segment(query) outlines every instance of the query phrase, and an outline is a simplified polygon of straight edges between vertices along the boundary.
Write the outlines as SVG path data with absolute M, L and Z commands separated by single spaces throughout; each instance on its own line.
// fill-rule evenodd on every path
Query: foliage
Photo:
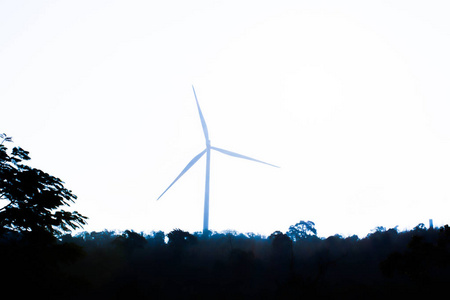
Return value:
M 187 245 L 194 244 L 197 242 L 197 238 L 193 235 L 192 235 L 188 232 L 179 229 L 175 229 L 168 234 L 168 239 L 169 237 L 168 244 L 169 246 L 175 248 L 183 248 L 187 246 Z
M 0 235 L 10 231 L 13 231 L 28 235 L 31 233 L 45 232 L 52 235 L 58 235 L 71 229 L 79 228 L 86 223 L 86 218 L 77 212 L 71 212 L 60 209 L 56 210 L 62 206 L 68 206 L 77 198 L 71 191 L 65 188 L 61 180 L 42 171 L 24 164 L 23 161 L 30 160 L 29 153 L 19 147 L 14 147 L 9 153 L 6 146 L 2 143 L 6 141 L 11 141 L 11 139 L 2 134 L 3 141 L 0 145 L 0 200 L 7 201 L 5 205 L 0 208 Z
M 289 232 L 288 230 L 287 234 L 293 241 L 297 241 L 308 238 L 309 237 L 315 236 L 317 235 L 317 231 L 315 228 L 315 223 L 311 221 L 300 221 L 300 222 L 296 224 L 289 227 Z
M 126 251 L 132 251 L 137 248 L 143 248 L 147 242 L 147 240 L 141 235 L 133 231 L 127 230 L 126 230 L 123 234 L 115 238 L 113 242 L 115 244 Z
M 269 236 L 269 240 L 271 240 L 272 246 L 274 249 L 278 250 L 283 249 L 287 249 L 291 250 L 292 248 L 292 241 L 290 237 L 286 234 L 283 233 L 279 231 L 276 231 Z

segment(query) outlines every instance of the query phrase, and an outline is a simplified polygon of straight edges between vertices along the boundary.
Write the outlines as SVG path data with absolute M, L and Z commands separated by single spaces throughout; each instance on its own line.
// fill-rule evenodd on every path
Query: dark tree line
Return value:
M 448 226 L 432 229 L 424 229 L 419 226 L 410 231 L 399 232 L 395 229 L 375 231 L 364 238 L 335 236 L 320 239 L 316 234 L 307 235 L 295 241 L 290 237 L 290 233 L 277 231 L 268 237 L 232 232 L 214 232 L 209 235 L 188 232 L 177 229 L 166 234 L 160 231 L 149 234 L 138 233 L 130 230 L 122 232 L 83 232 L 79 234 L 61 236 L 57 244 L 60 248 L 51 253 L 37 253 L 49 262 L 58 263 L 57 278 L 50 264 L 40 273 L 56 281 L 46 283 L 49 290 L 44 289 L 46 293 L 57 293 L 58 297 L 73 299 L 289 299 L 300 299 L 308 297 L 342 299 L 376 299 L 398 297 L 403 298 L 446 294 L 450 277 L 450 230 Z
M 412 230 L 403 232 L 379 227 L 365 238 L 334 236 L 319 239 L 313 221 L 303 221 L 291 226 L 287 232 L 276 231 L 268 237 L 250 233 L 225 232 L 191 233 L 177 229 L 166 234 L 160 231 L 147 234 L 127 230 L 123 232 L 83 232 L 75 235 L 65 234 L 85 224 L 87 218 L 78 213 L 60 209 L 77 199 L 60 179 L 22 163 L 29 160 L 28 152 L 18 147 L 10 151 L 2 144 L 12 140 L 2 133 L 0 147 L 0 251 L 1 262 L 0 283 L 3 294 L 21 299 L 42 297 L 48 299 L 301 299 L 309 297 L 332 299 L 366 299 L 428 297 L 448 295 L 447 288 L 450 278 L 450 229 L 447 225 L 441 228 L 425 228 L 422 223 Z

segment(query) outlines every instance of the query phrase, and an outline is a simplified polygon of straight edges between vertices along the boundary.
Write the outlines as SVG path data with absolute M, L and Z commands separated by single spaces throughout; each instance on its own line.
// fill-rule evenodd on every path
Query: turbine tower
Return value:
M 209 137 L 208 129 L 197 98 L 194 87 L 192 86 L 201 122 L 205 138 L 206 148 L 191 160 L 187 165 L 169 186 L 158 198 L 158 200 L 169 190 L 172 185 L 190 169 L 206 152 L 206 169 L 205 190 L 204 213 L 203 228 L 203 232 L 206 233 L 209 229 L 209 194 L 210 172 L 210 157 L 211 149 L 222 153 L 231 156 L 235 157 L 249 160 L 257 162 L 268 165 L 274 167 L 279 168 L 279 167 L 256 159 L 233 152 L 223 149 L 212 146 L 211 145 Z

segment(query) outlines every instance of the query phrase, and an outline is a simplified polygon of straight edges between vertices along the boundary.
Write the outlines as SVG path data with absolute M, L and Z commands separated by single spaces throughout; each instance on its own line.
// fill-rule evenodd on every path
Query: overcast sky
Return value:
M 316 223 L 319 236 L 358 234 L 364 236 L 377 226 L 409 229 L 432 218 L 436 226 L 447 224 L 450 207 L 450 22 L 448 1 L 4 1 L 0 1 L 0 131 L 13 137 L 14 144 L 31 152 L 31 165 L 62 179 L 79 198 L 72 208 L 89 217 L 88 231 L 132 229 L 138 231 L 184 229 L 192 232 L 202 230 L 205 165 L 204 157 L 157 202 L 158 197 L 193 157 L 205 148 L 204 138 L 191 85 L 195 87 L 208 127 L 212 145 L 278 165 L 279 169 L 213 152 L 211 160 L 210 229 L 219 231 L 229 229 L 268 235 L 276 230 L 284 231 L 301 220 L 310 220 Z

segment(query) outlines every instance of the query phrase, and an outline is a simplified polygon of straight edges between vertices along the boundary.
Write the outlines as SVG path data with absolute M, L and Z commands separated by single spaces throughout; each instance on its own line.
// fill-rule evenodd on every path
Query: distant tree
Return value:
M 422 223 L 419 223 L 415 228 L 414 226 L 414 231 L 424 231 L 426 230 L 426 226 Z
M 382 226 L 378 226 L 371 230 L 372 233 L 381 233 L 386 232 L 386 227 Z
M 151 245 L 152 244 L 156 246 L 161 246 L 165 245 L 165 233 L 162 231 L 156 231 L 158 232 L 153 232 L 151 236 L 146 238 L 148 239 L 147 240 L 151 241 Z
M 147 243 L 147 241 L 144 236 L 133 231 L 127 230 L 123 233 L 123 234 L 115 238 L 116 239 L 112 242 L 118 247 L 130 252 L 137 248 L 144 248 L 144 247 Z
M 287 249 L 289 253 L 292 249 L 292 241 L 288 235 L 283 233 L 279 231 L 276 231 L 269 236 L 269 240 L 271 241 L 272 246 L 275 251 L 282 251 L 286 249 Z
M 29 153 L 19 147 L 14 147 L 10 153 L 3 143 L 12 141 L 12 139 L 4 134 L 0 134 L 2 141 L 0 145 L 0 201 L 6 201 L 5 205 L 0 208 L 0 236 L 9 233 L 15 232 L 20 234 L 29 236 L 32 234 L 42 236 L 48 235 L 57 236 L 72 229 L 80 228 L 85 224 L 87 218 L 75 211 L 73 212 L 66 211 L 61 209 L 57 210 L 60 206 L 68 206 L 77 198 L 74 194 L 63 186 L 63 182 L 58 178 L 52 176 L 40 170 L 21 163 L 30 160 Z
M 293 241 L 298 241 L 312 236 L 316 236 L 317 235 L 317 231 L 315 228 L 315 223 L 311 221 L 300 221 L 300 222 L 294 225 L 290 226 L 288 231 L 287 234 Z
M 279 231 L 276 231 L 269 236 L 269 241 L 271 241 L 272 248 L 271 255 L 271 267 L 274 276 L 275 276 L 280 280 L 286 280 L 288 276 L 292 275 L 294 259 L 293 247 L 293 243 L 289 236 Z
M 184 248 L 185 246 L 195 244 L 197 243 L 197 237 L 196 237 L 188 232 L 184 231 L 180 229 L 175 229 L 172 231 L 167 235 L 169 240 L 168 241 L 168 245 L 171 247 L 178 249 Z

